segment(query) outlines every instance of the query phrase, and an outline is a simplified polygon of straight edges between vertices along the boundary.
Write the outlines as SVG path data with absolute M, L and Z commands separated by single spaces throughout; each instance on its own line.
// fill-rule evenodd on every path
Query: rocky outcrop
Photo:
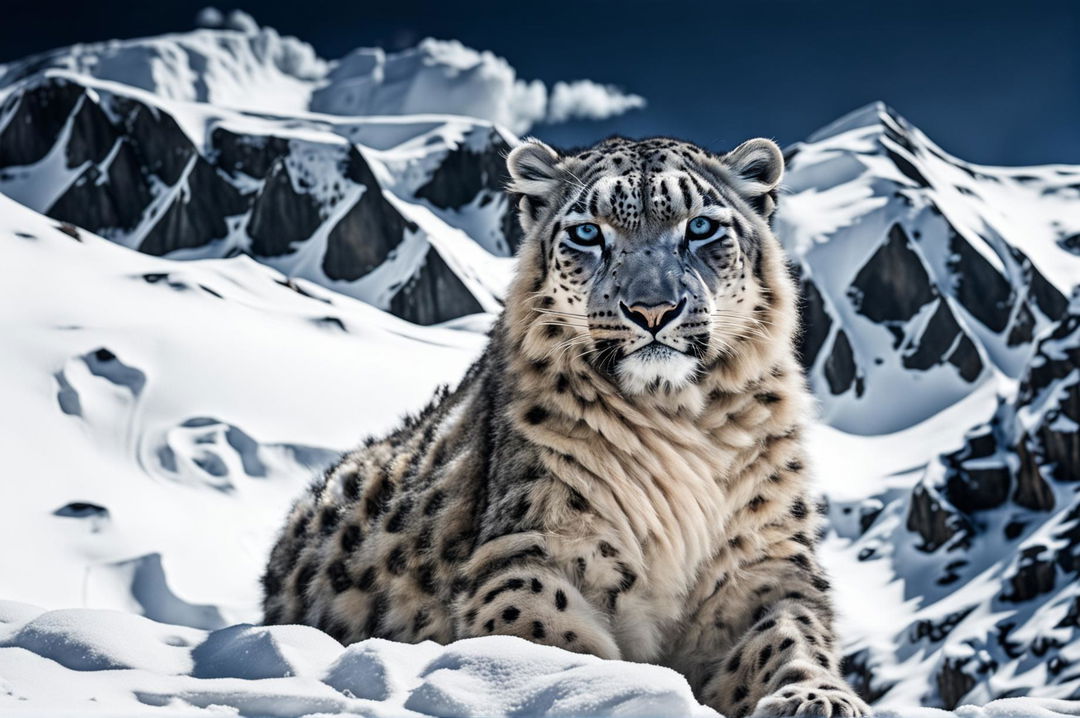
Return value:
M 992 331 L 1001 333 L 1006 327 L 1010 317 L 1015 294 L 1013 287 L 1007 279 L 964 238 L 950 226 L 948 247 L 951 255 L 947 265 L 955 280 L 955 296 L 970 314 Z
M 284 255 L 295 251 L 295 246 L 309 239 L 323 221 L 319 203 L 310 194 L 297 191 L 293 179 L 284 163 L 278 160 L 269 171 L 262 189 L 254 202 L 246 230 L 251 240 L 250 251 L 257 256 L 272 257 Z M 238 159 L 236 166 L 258 171 L 263 168 L 241 164 Z
M 414 323 L 428 325 L 450 320 L 454 318 L 483 311 L 476 299 L 433 247 L 429 248 L 421 268 L 393 297 L 390 308 L 392 312 Z
M 401 242 L 409 224 L 382 194 L 381 188 L 364 158 L 354 146 L 349 152 L 345 177 L 365 188 L 360 198 L 330 232 L 322 264 L 323 272 L 332 280 L 355 280 L 376 269 Z
M 835 395 L 847 392 L 857 380 L 857 369 L 851 345 L 843 329 L 838 329 L 835 335 L 831 351 L 824 364 L 824 374 L 828 384 L 830 392 Z
M 904 367 L 924 371 L 947 362 L 955 366 L 964 380 L 968 382 L 974 381 L 982 371 L 983 364 L 975 344 L 969 335 L 959 325 L 945 297 L 938 297 L 933 312 L 919 335 L 908 340 L 903 347 L 901 358 Z
M 849 296 L 858 313 L 878 323 L 891 322 L 905 322 L 913 318 L 920 308 L 938 296 L 937 290 L 931 283 L 929 274 L 920 257 L 914 250 L 904 229 L 897 223 L 889 229 L 887 241 L 880 246 L 858 272 L 849 291 Z

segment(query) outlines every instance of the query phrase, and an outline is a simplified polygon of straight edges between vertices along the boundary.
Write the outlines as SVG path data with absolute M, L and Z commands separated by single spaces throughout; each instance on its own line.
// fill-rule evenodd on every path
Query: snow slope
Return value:
M 0 67 L 0 428 L 0 449 L 8 479 L 0 505 L 0 545 L 33 549 L 0 551 L 0 599 L 19 601 L 0 610 L 0 711 L 82 711 L 96 698 L 102 713 L 241 711 L 282 715 L 349 709 L 366 714 L 710 714 L 692 702 L 680 677 L 657 668 L 613 665 L 502 639 L 411 647 L 372 641 L 343 650 L 313 629 L 229 627 L 258 620 L 258 574 L 288 501 L 336 454 L 422 406 L 438 384 L 455 382 L 479 352 L 511 272 L 520 234 L 505 196 L 503 158 L 525 119 L 634 106 L 586 83 L 544 88 L 521 82 L 503 60 L 450 43 L 427 42 L 402 54 L 360 49 L 338 62 L 324 62 L 301 43 L 235 14 L 192 33 L 66 48 Z M 1080 168 L 1063 166 L 1011 169 L 979 167 L 950 156 L 888 107 L 875 103 L 852 113 L 787 150 L 789 170 L 776 228 L 796 263 L 803 299 L 802 356 L 824 420 L 812 429 L 811 449 L 832 524 L 822 552 L 836 584 L 849 678 L 882 711 L 979 703 L 959 715 L 1055 715 L 1080 710 L 1041 699 L 1080 698 L 1080 390 L 1080 298 Z M 379 701 L 352 687 L 374 676 L 387 687 Z M 513 93 L 543 94 L 505 116 Z

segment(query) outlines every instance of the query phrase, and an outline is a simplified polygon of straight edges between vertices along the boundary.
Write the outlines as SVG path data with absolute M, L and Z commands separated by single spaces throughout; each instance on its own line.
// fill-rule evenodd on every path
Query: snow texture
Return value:
M 505 196 L 503 157 L 527 123 L 625 111 L 641 101 L 586 81 L 546 86 L 521 81 L 504 60 L 448 41 L 428 41 L 398 54 L 363 48 L 334 63 L 243 14 L 206 10 L 193 33 L 71 47 L 0 67 L 0 397 L 0 452 L 7 475 L 0 516 L 0 713 L 483 715 L 714 715 L 694 701 L 682 677 L 659 667 L 602 661 L 501 637 L 409 646 L 374 640 L 344 648 L 311 627 L 258 628 L 258 575 L 286 508 L 308 480 L 343 451 L 421 407 L 439 384 L 453 384 L 480 352 L 508 280 L 520 234 Z M 1080 434 L 1080 211 L 1080 167 L 987 168 L 951 157 L 889 108 L 877 103 L 852 113 L 787 150 L 789 170 L 776 228 L 799 270 L 805 328 L 800 349 L 822 412 L 809 440 L 832 526 L 822 549 L 835 589 L 849 678 L 882 715 L 941 716 L 945 707 L 964 717 L 1080 715 Z

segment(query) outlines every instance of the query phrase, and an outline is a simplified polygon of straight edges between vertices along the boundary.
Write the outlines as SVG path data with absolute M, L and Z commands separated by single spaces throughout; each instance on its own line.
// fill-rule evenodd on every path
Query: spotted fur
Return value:
M 449 641 L 475 635 L 506 634 L 599 656 L 665 664 L 684 673 L 701 699 L 726 715 L 865 715 L 868 709 L 842 681 L 834 636 L 828 582 L 814 555 L 821 520 L 814 509 L 802 438 L 809 398 L 792 348 L 796 322 L 793 287 L 781 249 L 768 227 L 783 167 L 779 150 L 768 140 L 753 140 L 722 156 L 669 138 L 636 142 L 615 138 L 579 153 L 562 155 L 533 140 L 512 151 L 507 161 L 527 237 L 520 250 L 518 272 L 486 351 L 453 392 L 440 392 L 428 408 L 392 433 L 349 453 L 294 505 L 264 575 L 266 622 L 315 624 L 346 644 L 374 636 L 403 641 Z M 699 244 L 687 240 L 687 221 L 697 215 L 713 218 L 724 227 L 715 240 Z M 603 231 L 603 245 L 585 248 L 566 239 L 570 227 L 593 222 Z M 661 328 L 642 319 L 663 315 Z

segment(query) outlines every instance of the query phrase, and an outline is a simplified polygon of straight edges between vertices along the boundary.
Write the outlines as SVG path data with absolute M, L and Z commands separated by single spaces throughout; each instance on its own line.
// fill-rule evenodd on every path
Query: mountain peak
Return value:
M 858 128 L 879 127 L 884 131 L 901 132 L 906 132 L 914 128 L 910 123 L 885 102 L 879 100 L 871 102 L 848 113 L 811 134 L 807 139 L 808 142 L 817 142 L 828 139 Z

